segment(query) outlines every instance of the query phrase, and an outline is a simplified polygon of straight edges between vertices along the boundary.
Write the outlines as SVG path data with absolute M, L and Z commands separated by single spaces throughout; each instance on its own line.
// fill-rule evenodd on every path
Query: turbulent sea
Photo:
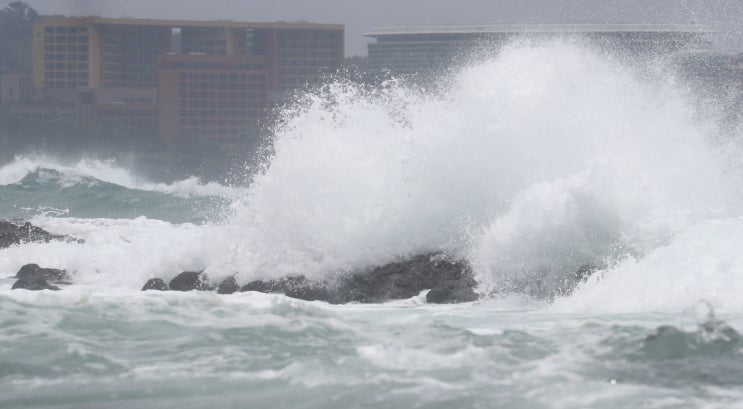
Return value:
M 0 219 L 24 219 L 51 232 L 73 236 L 85 242 L 27 243 L 0 250 L 0 408 L 743 408 L 743 249 L 743 177 L 737 138 L 723 135 L 713 113 L 701 115 L 692 93 L 666 74 L 633 68 L 572 42 L 508 47 L 496 57 L 461 70 L 444 88 L 425 92 L 393 81 L 376 90 L 339 82 L 302 97 L 277 129 L 271 160 L 246 183 L 203 183 L 195 177 L 168 184 L 144 180 L 115 161 L 97 159 L 63 162 L 51 155 L 25 155 L 0 167 Z M 150 277 L 170 279 L 182 271 L 204 271 L 215 280 L 235 274 L 240 283 L 295 274 L 321 280 L 341 271 L 367 268 L 434 251 L 469 261 L 478 283 L 479 301 L 452 305 L 427 305 L 425 295 L 381 304 L 334 305 L 302 301 L 275 294 L 139 291 Z M 12 290 L 13 276 L 27 262 L 69 271 L 73 282 L 57 292 Z M 565 287 L 576 271 L 587 265 L 597 270 L 586 279 Z

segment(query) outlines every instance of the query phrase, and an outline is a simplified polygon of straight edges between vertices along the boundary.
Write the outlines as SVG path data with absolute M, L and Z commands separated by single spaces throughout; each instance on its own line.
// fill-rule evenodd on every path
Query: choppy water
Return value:
M 151 183 L 110 161 L 59 162 L 51 156 L 21 157 L 0 168 L 0 218 L 23 218 L 50 231 L 85 239 L 85 243 L 32 243 L 0 250 L 0 277 L 10 276 L 26 263 L 70 270 L 74 284 L 57 293 L 10 291 L 13 280 L 0 278 L 0 407 L 274 407 L 733 408 L 743 406 L 743 360 L 739 332 L 743 332 L 743 202 L 738 146 L 717 136 L 715 121 L 699 117 L 687 90 L 659 72 L 637 71 L 580 45 L 552 41 L 541 45 L 507 47 L 497 58 L 462 70 L 444 92 L 429 94 L 393 82 L 375 91 L 340 82 L 303 98 L 278 130 L 271 164 L 246 187 L 232 187 L 190 179 L 171 184 Z M 299 273 L 318 278 L 430 251 L 443 251 L 470 261 L 479 282 L 482 301 L 452 306 L 426 305 L 423 296 L 381 305 L 327 305 L 262 294 L 142 293 L 138 291 L 149 277 L 171 278 L 183 270 L 204 270 L 215 279 L 237 273 L 240 281 Z M 575 271 L 587 264 L 599 270 L 586 281 L 565 287 Z
M 117 167 L 114 161 L 84 160 L 66 165 L 46 156 L 17 157 L 13 163 L 0 169 L 0 214 L 7 219 L 12 218 L 25 219 L 39 215 L 80 218 L 122 218 L 129 219 L 142 216 L 175 223 L 192 222 L 202 222 L 217 217 L 240 192 L 239 188 L 226 187 L 215 183 L 202 184 L 195 177 L 171 184 L 151 183 L 140 180 L 125 169 Z
M 302 302 L 271 295 L 157 294 L 85 292 L 0 297 L 3 312 L 0 374 L 4 387 L 0 397 L 3 407 L 186 407 L 312 407 L 335 408 L 359 407 L 606 408 L 651 407 L 669 408 L 738 407 L 743 401 L 743 367 L 739 337 L 728 341 L 720 335 L 708 336 L 683 316 L 649 314 L 629 315 L 577 315 L 523 310 L 513 305 L 491 303 L 428 307 L 415 301 L 369 306 L 332 306 Z M 658 327 L 671 321 L 685 332 L 655 336 Z M 731 316 L 728 322 L 739 327 L 743 319 Z

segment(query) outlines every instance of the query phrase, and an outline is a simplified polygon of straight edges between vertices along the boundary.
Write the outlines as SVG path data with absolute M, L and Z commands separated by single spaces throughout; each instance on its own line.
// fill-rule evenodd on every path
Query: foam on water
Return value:
M 0 270 L 10 275 L 24 264 L 35 263 L 44 266 L 57 266 L 71 272 L 76 283 L 95 285 L 102 287 L 120 287 L 139 290 L 147 279 L 155 277 L 170 279 L 180 272 L 188 270 L 197 271 L 205 268 L 204 254 L 218 254 L 229 249 L 211 249 L 208 239 L 216 227 L 210 224 L 196 225 L 190 223 L 174 224 L 142 217 L 133 220 L 121 219 L 82 219 L 35 217 L 31 222 L 51 231 L 61 231 L 85 241 L 85 244 L 59 242 L 26 244 L 2 250 L 3 257 L 0 257 Z M 218 273 L 214 278 L 221 278 Z
M 701 300 L 707 300 L 719 311 L 725 313 L 740 313 L 743 309 L 743 301 L 740 296 L 743 291 L 743 260 L 740 249 L 743 238 L 743 217 L 703 222 L 675 235 L 669 243 L 658 247 L 639 258 L 629 257 L 597 274 L 579 287 L 570 297 L 557 300 L 551 309 L 557 311 L 596 313 L 657 311 L 676 312 Z
M 222 224 L 176 225 L 145 218 L 125 221 L 35 218 L 40 226 L 86 239 L 86 244 L 34 244 L 3 250 L 2 269 L 9 271 L 29 261 L 72 270 L 80 282 L 138 288 L 152 275 L 168 278 L 183 270 L 203 269 L 215 277 L 238 272 L 240 281 L 290 274 L 324 277 L 342 270 L 380 264 L 423 252 L 442 251 L 470 260 L 484 294 L 497 296 L 532 283 L 551 295 L 576 271 L 586 265 L 602 270 L 572 294 L 561 298 L 551 307 L 563 311 L 678 311 L 703 296 L 727 312 L 743 312 L 735 283 L 743 274 L 743 256 L 734 250 L 743 239 L 740 176 L 729 147 L 716 144 L 713 124 L 699 119 L 684 91 L 665 79 L 647 79 L 628 66 L 578 44 L 556 41 L 535 45 L 513 45 L 493 59 L 462 70 L 445 90 L 428 93 L 392 81 L 376 91 L 339 81 L 305 97 L 283 116 L 285 121 L 277 130 L 272 161 L 232 206 L 233 215 Z M 71 170 L 126 186 L 176 191 L 180 188 L 134 182 L 126 171 L 99 163 L 79 163 Z M 0 171 L 1 183 L 13 183 L 41 165 L 21 159 Z
M 735 407 L 741 400 L 740 335 L 721 320 L 701 328 L 660 327 L 653 321 L 668 322 L 669 316 L 578 316 L 504 311 L 488 302 L 473 306 L 331 305 L 294 300 L 278 295 L 243 293 L 228 296 L 199 292 L 129 292 L 75 285 L 58 292 L 8 292 L 0 294 L 0 339 L 2 346 L 0 373 L 5 388 L 0 396 L 3 407 L 45 407 L 50 402 L 75 402 L 75 407 L 129 407 L 134 399 L 148 407 L 203 407 L 208 403 L 222 407 L 250 401 L 252 406 L 320 407 L 339 408 L 379 406 L 474 407 L 530 408 L 535 407 L 627 408 L 648 405 L 655 407 Z
M 170 184 L 149 182 L 135 176 L 130 170 L 117 166 L 116 161 L 85 158 L 71 164 L 65 164 L 51 157 L 43 155 L 33 155 L 29 156 L 17 156 L 14 161 L 0 168 L 0 186 L 19 183 L 27 176 L 37 173 L 42 177 L 53 178 L 61 185 L 67 187 L 77 184 L 94 184 L 99 181 L 115 184 L 129 189 L 159 192 L 181 197 L 198 196 L 213 196 L 233 199 L 242 194 L 243 189 L 224 186 L 215 182 L 203 183 L 196 177 L 192 177 Z M 51 171 L 57 172 L 59 177 L 44 172 Z

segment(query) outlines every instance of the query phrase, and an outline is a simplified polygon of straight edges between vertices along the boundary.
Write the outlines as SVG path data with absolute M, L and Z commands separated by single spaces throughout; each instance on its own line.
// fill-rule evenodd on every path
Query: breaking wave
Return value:
M 78 164 L 73 171 L 124 186 L 176 194 L 183 191 L 213 194 L 233 200 L 230 216 L 223 222 L 200 226 L 170 224 L 140 219 L 104 227 L 120 233 L 106 236 L 90 221 L 37 218 L 36 223 L 87 239 L 86 245 L 66 244 L 32 245 L 64 248 L 57 256 L 46 254 L 60 267 L 76 271 L 84 282 L 103 280 L 137 288 L 149 276 L 174 274 L 185 269 L 202 269 L 214 276 L 237 273 L 240 281 L 298 273 L 317 278 L 425 252 L 440 251 L 470 260 L 483 294 L 495 296 L 514 292 L 540 297 L 558 297 L 552 308 L 568 311 L 675 310 L 704 297 L 724 311 L 743 311 L 738 284 L 743 283 L 743 257 L 737 249 L 743 241 L 741 182 L 730 146 L 717 142 L 714 121 L 698 117 L 686 91 L 671 80 L 646 77 L 629 67 L 575 43 L 554 41 L 533 45 L 507 47 L 497 57 L 462 70 L 444 91 L 430 93 L 393 81 L 376 90 L 339 81 L 304 96 L 296 106 L 284 113 L 284 123 L 277 129 L 272 161 L 246 190 L 238 192 L 217 185 L 159 185 L 134 182 L 129 174 L 98 162 Z M 41 168 L 59 170 L 58 166 L 22 160 L 0 170 L 0 184 L 14 183 Z M 102 249 L 120 244 L 114 260 L 137 259 L 136 269 L 123 269 L 100 254 Z M 578 271 L 594 272 L 591 277 L 575 276 Z M 102 235 L 111 241 L 89 240 Z

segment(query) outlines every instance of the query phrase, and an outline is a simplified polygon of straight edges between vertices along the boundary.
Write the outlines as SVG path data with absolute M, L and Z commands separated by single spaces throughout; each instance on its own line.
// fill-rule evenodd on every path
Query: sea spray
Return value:
M 710 145 L 712 127 L 694 117 L 694 107 L 673 81 L 650 80 L 617 61 L 573 42 L 551 41 L 536 45 L 508 47 L 495 58 L 462 70 L 445 92 L 426 94 L 391 81 L 374 93 L 350 84 L 336 83 L 305 97 L 295 109 L 286 113 L 284 126 L 277 131 L 274 156 L 267 171 L 256 178 L 244 200 L 238 204 L 227 237 L 236 249 L 227 260 L 211 259 L 208 263 L 215 272 L 227 264 L 245 280 L 267 275 L 304 274 L 318 278 L 340 271 L 383 263 L 422 252 L 441 251 L 469 259 L 477 272 L 483 295 L 513 290 L 538 282 L 544 293 L 553 295 L 565 278 L 585 266 L 604 269 L 628 258 L 638 258 L 673 241 L 675 236 L 704 221 L 739 214 L 734 174 L 725 172 L 720 147 Z
M 589 310 L 599 304 L 614 312 L 685 308 L 700 292 L 684 293 L 699 270 L 695 263 L 678 263 L 679 251 L 663 249 L 688 248 L 698 260 L 705 254 L 719 255 L 719 263 L 705 265 L 705 294 L 740 274 L 739 257 L 733 254 L 740 215 L 739 175 L 729 153 L 715 143 L 714 127 L 700 120 L 685 93 L 671 82 L 647 76 L 579 44 L 563 41 L 506 47 L 497 57 L 461 70 L 443 90 L 427 93 L 392 80 L 376 90 L 340 81 L 302 97 L 297 105 L 287 110 L 276 132 L 272 160 L 246 189 L 228 189 L 221 197 L 235 198 L 225 220 L 177 224 L 144 218 L 123 220 L 35 217 L 33 222 L 52 231 L 86 239 L 86 244 L 34 244 L 6 250 L 0 266 L 11 271 L 30 261 L 71 271 L 80 283 L 138 289 L 149 277 L 171 278 L 182 270 L 204 271 L 215 279 L 237 273 L 239 282 L 297 274 L 318 280 L 415 255 L 439 251 L 471 262 L 485 296 L 503 297 L 506 292 L 523 292 L 556 301 L 553 307 L 566 311 Z M 94 179 L 175 196 L 179 189 L 130 180 L 102 165 L 83 164 L 63 168 L 44 159 L 41 164 L 19 161 L 0 170 L 7 184 L 50 170 L 58 173 L 79 186 Z M 716 306 L 743 311 L 731 292 L 717 291 Z M 671 286 L 677 274 L 688 278 L 681 289 Z M 595 272 L 584 284 L 576 271 Z M 652 295 L 666 290 L 663 299 Z M 697 237 L 699 245 L 687 247 Z

